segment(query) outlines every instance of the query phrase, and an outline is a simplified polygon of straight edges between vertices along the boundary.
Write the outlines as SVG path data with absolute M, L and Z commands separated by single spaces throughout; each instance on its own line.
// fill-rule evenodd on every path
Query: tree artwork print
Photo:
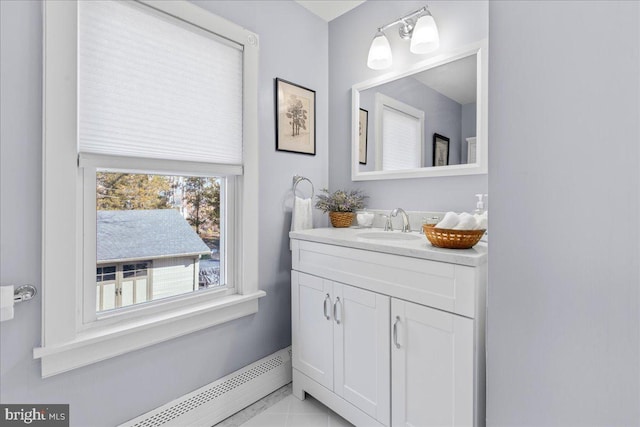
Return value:
M 285 151 L 311 155 L 315 155 L 315 91 L 303 87 L 276 77 L 275 82 L 276 140 L 276 150 Z
M 300 128 L 306 130 L 307 111 L 304 107 L 302 100 L 298 99 L 297 96 L 292 94 L 289 99 L 286 117 L 290 119 L 289 123 L 292 128 L 292 138 L 300 134 Z

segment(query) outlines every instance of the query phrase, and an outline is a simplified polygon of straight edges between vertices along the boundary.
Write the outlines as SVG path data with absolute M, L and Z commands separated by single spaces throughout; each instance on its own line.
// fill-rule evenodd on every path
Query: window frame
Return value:
M 221 189 L 221 198 L 227 210 L 222 214 L 226 220 L 225 232 L 221 237 L 221 244 L 224 248 L 226 265 L 222 265 L 229 283 L 225 286 L 208 290 L 198 290 L 199 297 L 213 299 L 238 293 L 238 278 L 242 274 L 234 242 L 239 234 L 239 225 L 236 219 L 238 167 L 229 165 L 218 165 L 205 163 L 197 165 L 192 162 L 124 157 L 87 153 L 80 153 L 78 163 L 82 174 L 83 208 L 83 231 L 84 247 L 81 255 L 83 266 L 84 284 L 90 283 L 96 263 L 96 250 L 95 237 L 97 233 L 96 226 L 96 174 L 98 169 L 109 172 L 117 172 L 168 175 L 193 176 L 217 176 L 225 181 Z M 78 298 L 84 301 L 82 319 L 78 319 L 78 329 L 82 330 L 95 328 L 121 321 L 165 311 L 167 303 L 176 306 L 192 303 L 188 294 L 184 294 L 157 300 L 145 305 L 121 307 L 118 310 L 104 313 L 96 313 L 91 303 L 96 297 L 90 286 L 85 286 L 78 290 Z
M 42 285 L 42 346 L 34 349 L 34 358 L 41 358 L 43 378 L 164 341 L 257 312 L 259 298 L 266 294 L 258 288 L 258 221 L 254 213 L 258 211 L 258 35 L 186 1 L 136 0 L 137 5 L 150 8 L 219 35 L 242 46 L 243 66 L 243 157 L 242 176 L 228 166 L 194 162 L 181 162 L 177 168 L 174 161 L 148 159 L 144 160 L 112 156 L 78 154 L 77 145 L 77 36 L 77 20 L 78 6 L 76 2 L 44 2 L 43 162 Z M 234 267 L 234 293 L 230 294 L 224 289 L 192 293 L 183 297 L 160 300 L 140 309 L 122 308 L 117 315 L 100 317 L 99 321 L 83 322 L 85 276 L 91 275 L 95 284 L 96 270 L 94 255 L 89 275 L 83 258 L 83 237 L 88 223 L 83 216 L 86 186 L 83 182 L 87 171 L 94 174 L 93 189 L 95 193 L 95 170 L 109 167 L 132 172 L 224 176 L 234 186 L 233 217 L 237 219 L 229 255 L 237 261 Z M 92 309 L 95 311 L 95 291 Z M 95 198 L 91 201 L 95 212 Z

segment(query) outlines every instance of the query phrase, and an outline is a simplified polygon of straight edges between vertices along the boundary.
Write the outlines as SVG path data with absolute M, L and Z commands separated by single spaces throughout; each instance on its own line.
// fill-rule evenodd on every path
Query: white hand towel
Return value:
M 458 224 L 459 220 L 459 216 L 454 212 L 447 212 L 442 220 L 437 224 L 436 224 L 435 228 L 450 229 L 452 229 Z
M 488 215 L 486 211 L 483 214 L 479 215 L 478 214 L 474 215 L 475 218 L 477 223 L 475 229 L 478 230 L 487 229 L 488 227 Z
M 457 225 L 452 229 L 459 230 L 474 230 L 477 224 L 476 220 L 473 215 L 468 213 L 464 212 L 459 215 L 459 221 Z
M 2 286 L 0 289 L 0 321 L 4 321 L 12 319 L 14 316 L 14 286 Z
M 292 214 L 291 231 L 297 231 L 302 230 L 309 229 L 313 228 L 312 213 L 312 198 L 303 199 L 296 196 L 294 200 L 294 204 Z

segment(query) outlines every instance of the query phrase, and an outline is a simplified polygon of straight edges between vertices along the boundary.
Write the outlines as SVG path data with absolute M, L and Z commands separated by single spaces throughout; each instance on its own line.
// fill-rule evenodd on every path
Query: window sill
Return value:
M 246 295 L 232 295 L 197 305 L 181 308 L 132 322 L 120 323 L 79 332 L 74 340 L 57 345 L 34 348 L 34 359 L 42 359 L 42 378 L 48 377 L 165 341 L 258 312 L 258 299 L 266 295 L 262 290 Z

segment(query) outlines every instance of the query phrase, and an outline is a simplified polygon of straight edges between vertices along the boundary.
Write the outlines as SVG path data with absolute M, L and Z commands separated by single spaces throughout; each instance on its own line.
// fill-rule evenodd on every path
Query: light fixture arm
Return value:
M 407 24 L 410 19 L 422 14 L 426 12 L 428 13 L 428 6 L 424 6 L 424 7 L 406 15 L 394 21 L 383 26 L 378 28 L 378 32 L 383 32 L 388 29 L 395 25 L 402 23 Z

